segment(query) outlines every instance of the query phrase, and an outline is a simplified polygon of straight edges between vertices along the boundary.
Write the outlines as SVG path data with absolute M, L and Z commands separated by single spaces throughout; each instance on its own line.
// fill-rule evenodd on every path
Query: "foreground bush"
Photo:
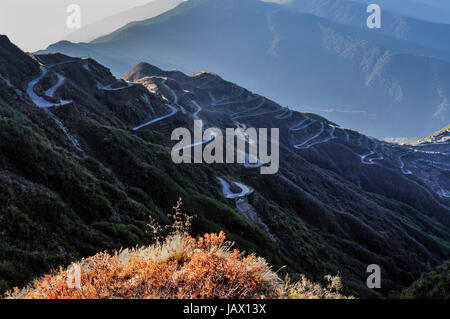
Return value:
M 405 299 L 450 299 L 450 262 L 447 262 L 436 269 L 424 275 L 418 280 L 414 283 L 402 293 L 401 297 Z
M 16 289 L 6 294 L 6 298 L 68 299 L 163 298 L 342 298 L 339 294 L 310 282 L 305 278 L 295 284 L 286 283 L 272 270 L 266 261 L 253 255 L 245 256 L 237 250 L 231 250 L 232 243 L 225 242 L 226 236 L 222 231 L 219 235 L 209 234 L 197 239 L 183 235 L 175 235 L 167 238 L 165 242 L 148 247 L 122 251 L 112 256 L 105 252 L 82 260 L 79 265 L 81 266 L 81 289 L 71 288 L 67 285 L 67 272 L 63 269 L 34 282 L 25 289 Z

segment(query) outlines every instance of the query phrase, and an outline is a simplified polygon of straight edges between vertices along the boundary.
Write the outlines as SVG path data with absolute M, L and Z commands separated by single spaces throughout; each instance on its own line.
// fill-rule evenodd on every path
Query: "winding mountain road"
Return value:
M 179 107 L 182 113 L 185 114 L 186 114 L 186 111 L 184 107 L 178 103 L 179 99 L 178 95 L 176 94 L 174 90 L 169 87 L 166 82 L 167 82 L 167 79 L 163 79 L 163 80 L 161 83 L 168 92 L 172 95 L 173 101 L 171 101 L 171 103 Z
M 168 104 L 165 105 L 172 111 L 170 113 L 160 117 L 154 119 L 150 121 L 138 126 L 132 129 L 135 131 L 136 131 L 142 128 L 155 123 L 173 116 L 174 115 L 179 111 L 174 107 Z
M 202 107 L 196 102 L 198 101 L 192 100 L 191 102 L 196 108 L 196 110 L 192 115 L 195 120 L 199 120 L 199 118 L 198 114 L 202 111 Z
M 187 149 L 192 148 L 198 145 L 203 145 L 209 143 L 215 139 L 216 137 L 217 136 L 213 133 L 208 139 L 200 141 L 201 142 L 196 142 L 188 145 L 173 149 L 173 151 L 179 151 Z
M 361 163 L 367 165 L 373 165 L 378 164 L 374 161 L 376 160 L 380 160 L 378 161 L 384 160 L 384 156 L 381 154 L 377 153 L 377 150 L 379 146 L 379 142 L 375 141 L 374 142 L 374 146 L 372 150 L 369 150 L 369 153 L 363 155 L 359 155 L 361 160 Z M 377 155 L 377 157 L 371 158 L 373 155 Z
M 237 119 L 241 117 L 241 115 L 256 111 L 262 107 L 265 104 L 266 100 L 264 97 L 261 97 L 261 101 L 254 107 L 253 108 L 238 112 L 232 114 L 229 116 L 233 119 Z
M 257 117 L 267 115 L 275 114 L 279 112 L 284 109 L 282 109 L 281 107 L 278 109 L 273 111 L 269 111 L 261 113 L 253 114 L 248 114 L 242 115 L 238 117 L 233 118 L 235 119 L 238 118 L 242 118 Z
M 346 129 L 342 128 L 341 129 L 344 133 L 346 138 L 346 142 L 350 142 L 350 137 Z
M 80 153 L 85 154 L 77 138 L 69 133 L 68 129 L 67 129 L 59 118 L 48 109 L 52 107 L 60 106 L 72 103 L 72 101 L 67 101 L 62 99 L 57 103 L 53 103 L 48 101 L 44 98 L 36 94 L 34 90 L 35 86 L 46 76 L 51 68 L 61 65 L 71 63 L 79 62 L 82 60 L 72 60 L 68 61 L 62 62 L 45 67 L 43 64 L 40 65 L 41 73 L 38 77 L 29 82 L 27 86 L 27 93 L 30 98 L 36 106 L 45 109 L 46 114 L 52 119 L 62 131 L 67 138 L 70 142 Z M 57 73 L 55 73 L 57 77 L 57 81 L 54 85 L 44 92 L 45 96 L 52 98 L 55 98 L 55 94 L 58 89 L 64 84 L 65 77 Z
M 406 152 L 408 153 L 403 154 L 398 157 L 399 163 L 400 161 L 400 168 L 403 174 L 408 175 L 414 174 L 409 170 L 405 168 L 405 163 L 403 161 L 403 157 L 409 154 L 411 152 Z
M 300 131 L 305 129 L 317 122 L 316 120 L 312 120 L 309 118 L 308 118 L 303 121 L 299 123 L 295 126 L 291 128 L 290 127 L 290 131 Z M 306 124 L 303 124 L 304 123 Z M 301 125 L 302 124 L 304 125 Z
M 335 133 L 336 127 L 332 125 L 328 125 L 332 128 L 331 129 L 328 137 L 318 140 L 309 144 L 307 144 L 307 143 L 312 141 L 320 136 L 325 131 L 323 122 L 321 122 L 321 128 L 319 132 L 317 134 L 310 138 L 300 144 L 294 145 L 294 148 L 299 149 L 308 149 L 312 147 L 313 146 L 321 144 L 326 143 L 336 138 Z
M 291 111 L 288 107 L 284 112 L 280 114 L 275 116 L 275 119 L 280 119 L 278 120 L 286 119 L 292 116 L 293 114 L 292 109 Z
M 56 90 L 62 86 L 65 80 L 65 77 L 59 74 L 56 74 L 58 79 L 56 84 L 50 88 L 45 92 L 45 95 L 49 97 L 54 97 Z
M 232 183 L 234 184 L 241 189 L 241 193 L 235 193 L 231 191 L 231 188 L 229 183 L 222 178 L 218 177 L 216 177 L 217 179 L 220 183 L 222 187 L 222 192 L 225 197 L 229 199 L 236 199 L 245 197 L 253 193 L 253 189 L 241 183 L 235 182 Z
M 304 119 L 298 123 L 290 127 L 289 128 L 290 131 L 294 131 L 301 130 L 304 122 L 305 122 L 310 119 L 308 118 L 306 118 Z
M 245 93 L 245 89 L 241 88 L 240 88 L 238 94 L 233 96 L 227 97 L 220 100 L 217 100 L 211 92 L 211 91 L 208 92 L 209 98 L 210 96 L 211 103 L 213 106 L 217 106 L 230 104 L 234 103 L 229 101 L 236 99 L 240 97 Z M 224 101 L 228 101 L 229 102 L 226 102 Z
M 245 160 L 244 164 L 243 164 L 245 168 L 260 168 L 264 163 L 258 158 L 254 156 L 247 153 L 248 152 L 243 152 L 238 150 L 238 153 L 244 153 L 245 155 Z M 250 163 L 250 158 L 251 158 L 257 163 Z
M 106 86 L 98 82 L 97 83 L 97 88 L 101 90 L 108 91 L 118 91 L 129 88 L 129 87 L 133 86 L 133 83 L 126 82 L 126 85 L 122 87 L 115 88 L 111 87 L 116 84 L 121 82 L 120 78 L 113 83 Z
M 35 105 L 41 108 L 48 108 L 52 107 L 65 105 L 73 102 L 71 101 L 61 100 L 57 103 L 53 103 L 40 96 L 35 93 L 34 89 L 37 84 L 48 74 L 49 68 L 41 65 L 40 67 L 41 73 L 39 76 L 28 83 L 26 92 Z M 45 93 L 47 97 L 54 98 L 54 94 L 57 89 L 62 85 L 65 79 L 62 75 L 57 74 L 58 79 L 57 83 L 46 91 Z
M 317 133 L 311 137 L 307 139 L 301 143 L 294 145 L 293 147 L 297 149 L 302 149 L 306 148 L 304 146 L 311 141 L 319 137 L 324 131 L 324 123 L 322 122 L 320 122 L 320 125 L 321 127 L 318 133 Z

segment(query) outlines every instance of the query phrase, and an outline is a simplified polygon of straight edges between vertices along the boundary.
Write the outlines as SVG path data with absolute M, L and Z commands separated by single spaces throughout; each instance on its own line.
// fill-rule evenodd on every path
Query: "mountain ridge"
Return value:
M 136 7 L 130 9 L 82 27 L 82 28 L 66 36 L 64 40 L 77 43 L 82 42 L 90 42 L 100 37 L 110 33 L 128 24 L 132 21 L 138 21 L 159 15 L 162 13 L 175 7 L 185 0 L 163 0 L 165 1 L 156 0 L 140 6 Z
M 110 66 L 116 74 L 122 74 L 141 61 L 148 61 L 165 69 L 177 69 L 190 74 L 206 69 L 229 78 L 236 79 L 245 86 L 261 94 L 300 110 L 318 113 L 335 121 L 377 137 L 404 136 L 423 136 L 444 126 L 448 118 L 448 107 L 446 102 L 450 80 L 448 76 L 450 64 L 444 61 L 419 55 L 420 49 L 404 41 L 369 32 L 304 13 L 297 13 L 284 6 L 248 0 L 242 2 L 229 0 L 223 1 L 186 2 L 157 18 L 134 24 L 101 39 L 96 43 L 77 45 L 62 43 L 51 46 L 45 52 L 59 51 L 75 56 L 89 55 Z M 403 114 L 409 114 L 408 121 Z

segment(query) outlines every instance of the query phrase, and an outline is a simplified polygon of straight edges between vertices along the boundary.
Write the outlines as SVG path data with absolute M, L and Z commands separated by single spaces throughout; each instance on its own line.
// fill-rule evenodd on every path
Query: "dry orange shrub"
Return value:
M 35 281 L 23 290 L 17 288 L 6 294 L 4 298 L 25 299 L 133 299 L 150 298 L 155 299 L 164 298 L 203 299 L 224 298 L 293 298 L 343 298 L 343 296 L 329 289 L 324 289 L 320 285 L 312 283 L 304 277 L 298 282 L 294 284 L 281 280 L 264 259 L 253 255 L 245 256 L 236 249 L 232 250 L 232 244 L 226 241 L 226 235 L 222 232 L 218 234 L 207 234 L 197 239 L 181 234 L 168 237 L 163 243 L 137 249 L 125 249 L 113 255 L 103 252 L 82 260 L 79 264 L 81 271 L 81 289 L 70 288 L 67 283 L 68 272 L 60 267 L 59 271 Z
M 264 259 L 253 256 L 244 256 L 237 250 L 231 250 L 231 244 L 227 243 L 225 233 L 217 234 L 208 234 L 197 239 L 180 235 L 169 237 L 164 243 L 144 248 L 130 250 L 126 249 L 112 256 L 106 252 L 84 259 L 80 262 L 81 270 L 81 289 L 69 288 L 66 282 L 67 278 L 66 270 L 62 269 L 54 273 L 34 282 L 28 287 L 21 290 L 17 289 L 7 294 L 6 298 L 68 299 L 161 298 L 261 298 L 276 297 L 282 287 L 282 282 L 279 278 L 270 268 Z

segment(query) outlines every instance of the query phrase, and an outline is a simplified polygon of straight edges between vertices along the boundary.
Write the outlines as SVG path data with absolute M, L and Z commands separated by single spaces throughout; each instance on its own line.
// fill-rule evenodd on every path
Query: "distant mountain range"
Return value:
M 447 35 L 449 26 L 421 21 L 392 14 L 385 13 L 386 28 L 382 31 L 370 30 L 361 27 L 367 16 L 363 6 L 345 1 L 334 2 L 337 7 L 323 7 L 324 1 L 308 1 L 312 7 L 308 10 L 325 18 L 297 11 L 305 9 L 303 0 L 286 5 L 266 3 L 255 0 L 191 0 L 181 4 L 176 8 L 151 19 L 132 23 L 91 43 L 74 44 L 69 42 L 60 42 L 39 53 L 60 52 L 74 56 L 89 56 L 112 68 L 113 74 L 120 75 L 139 62 L 146 61 L 166 69 L 178 69 L 190 74 L 203 70 L 208 70 L 237 81 L 249 88 L 295 109 L 315 112 L 343 125 L 380 138 L 404 136 L 424 136 L 446 125 L 449 121 L 450 69 Z
M 76 31 L 68 35 L 65 40 L 67 40 L 75 43 L 82 42 L 90 42 L 101 36 L 106 35 L 132 22 L 144 20 L 157 16 L 169 10 L 174 8 L 185 0 L 154 0 L 144 5 L 136 7 L 112 16 L 103 19 L 97 22 L 87 25 Z
M 151 240 L 146 232 L 149 216 L 165 225 L 168 213 L 180 196 L 183 200 L 183 211 L 195 216 L 192 236 L 223 230 L 241 251 L 253 252 L 268 259 L 283 274 L 304 274 L 320 283 L 326 274 L 339 275 L 345 286 L 344 292 L 361 297 L 395 297 L 423 273 L 445 262 L 450 257 L 450 175 L 448 144 L 436 139 L 417 146 L 392 144 L 361 134 L 315 114 L 298 112 L 226 80 L 214 73 L 202 72 L 190 76 L 178 71 L 166 71 L 147 63 L 140 63 L 131 68 L 122 79 L 114 77 L 106 67 L 90 58 L 75 58 L 60 54 L 26 54 L 0 35 L 0 293 L 16 285 L 22 286 L 43 273 L 101 251 L 146 245 Z M 240 127 L 279 128 L 280 169 L 276 175 L 260 175 L 259 164 L 175 164 L 171 159 L 171 131 L 182 126 L 193 132 L 195 119 L 202 119 L 205 127 L 215 127 L 221 130 Z M 382 288 L 374 290 L 366 288 L 368 264 L 379 264 L 382 269 Z M 238 16 L 234 16 L 235 32 L 248 25 Z M 204 22 L 184 16 L 191 26 L 202 26 Z M 219 19 L 216 24 L 223 24 L 235 12 L 232 5 L 225 21 Z M 265 7 L 253 15 L 266 17 Z M 272 54 L 283 51 L 274 44 Z M 211 47 L 210 58 L 220 52 Z M 244 39 L 236 32 L 237 44 Z M 257 39 L 248 38 L 249 46 Z M 210 25 L 218 18 L 212 16 Z M 225 49 L 229 39 L 220 48 Z
M 381 34 L 410 43 L 416 44 L 418 48 L 406 47 L 404 51 L 422 55 L 427 55 L 450 61 L 450 43 L 448 39 L 450 32 L 450 24 L 433 23 L 415 18 L 408 17 L 401 13 L 389 11 L 390 6 L 385 3 L 381 2 L 382 13 L 381 17 L 382 23 L 382 29 L 374 30 L 373 34 Z M 367 31 L 366 19 L 369 15 L 366 11 L 367 3 L 373 3 L 373 1 L 361 1 L 365 5 L 349 0 L 293 0 L 286 5 L 296 11 L 308 13 L 332 20 L 338 23 L 354 26 Z M 403 6 L 407 6 L 405 0 L 401 0 Z M 388 1 L 392 4 L 392 0 Z M 446 22 L 450 23 L 450 19 Z M 372 40 L 369 36 L 368 40 Z
M 384 9 L 385 9 L 408 16 L 428 21 L 449 24 L 450 22 L 450 2 L 443 0 L 377 0 L 376 3 L 380 5 Z M 353 1 L 367 5 L 375 2 L 371 0 L 351 0 Z

